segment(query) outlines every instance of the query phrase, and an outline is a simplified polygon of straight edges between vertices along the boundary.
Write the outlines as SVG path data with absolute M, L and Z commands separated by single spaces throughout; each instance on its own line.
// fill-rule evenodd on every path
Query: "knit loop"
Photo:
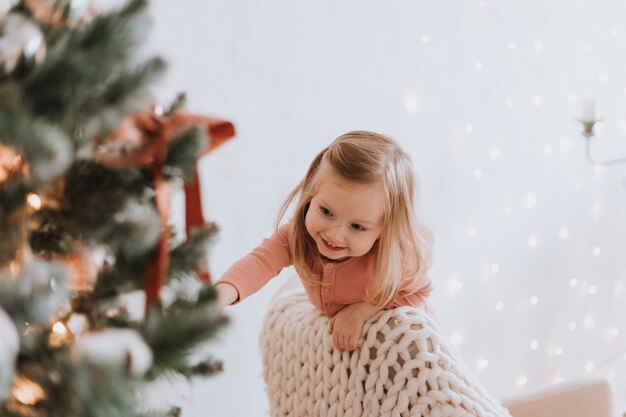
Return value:
M 411 307 L 402 307 L 380 312 L 365 324 L 362 337 L 362 345 L 353 352 L 341 352 L 333 348 L 328 328 L 328 318 L 317 312 L 301 289 L 282 292 L 276 299 L 265 318 L 260 340 L 266 382 L 272 416 L 309 417 L 394 417 L 417 416 L 440 417 L 510 417 L 508 411 L 477 382 L 433 320 L 423 310 Z

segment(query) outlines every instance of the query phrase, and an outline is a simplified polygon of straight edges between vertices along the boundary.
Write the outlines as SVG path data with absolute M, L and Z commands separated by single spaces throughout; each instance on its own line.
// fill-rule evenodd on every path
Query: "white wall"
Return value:
M 626 165 L 604 169 L 592 167 L 585 159 L 584 143 L 576 117 L 583 97 L 595 96 L 606 123 L 592 150 L 601 158 L 625 155 L 626 118 L 626 3 L 606 0 L 446 1 L 302 0 L 298 1 L 188 0 L 152 2 L 154 24 L 149 48 L 162 54 L 171 64 L 167 77 L 158 85 L 158 94 L 166 104 L 179 90 L 188 92 L 188 110 L 233 120 L 238 137 L 201 161 L 205 216 L 221 225 L 221 238 L 212 251 L 212 272 L 217 276 L 271 232 L 273 215 L 285 194 L 303 175 L 312 157 L 333 138 L 349 130 L 368 129 L 394 135 L 411 155 L 421 178 L 424 209 L 436 236 L 435 261 L 431 274 L 436 290 L 432 300 L 443 328 L 456 340 L 464 359 L 490 391 L 500 397 L 537 386 L 585 375 L 588 371 L 613 377 L 619 396 L 626 394 L 626 370 L 620 355 L 626 345 L 624 294 L 626 282 L 626 197 L 623 184 Z M 183 416 L 268 415 L 257 340 L 263 315 L 279 282 L 228 311 L 233 323 L 207 350 L 224 361 L 225 373 L 178 389 L 186 404 Z M 483 358 L 489 362 L 483 370 L 476 366 Z

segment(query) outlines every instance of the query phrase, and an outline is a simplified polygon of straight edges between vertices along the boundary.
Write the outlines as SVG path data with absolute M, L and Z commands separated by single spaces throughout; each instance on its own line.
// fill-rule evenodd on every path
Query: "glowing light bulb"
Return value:
M 595 286 L 589 286 L 588 290 L 588 294 L 593 295 L 597 293 L 597 287 Z
M 595 366 L 594 362 L 587 362 L 585 365 L 585 370 L 589 373 L 593 372 L 595 368 Z
M 525 386 L 528 381 L 527 377 L 523 376 L 519 376 L 516 381 L 516 384 L 518 388 Z
M 566 226 L 562 226 L 559 231 L 559 236 L 561 239 L 565 239 L 569 236 L 569 232 L 567 227 Z
M 556 356 L 560 356 L 563 352 L 563 348 L 559 346 L 557 346 L 554 351 L 554 353 Z
M 58 335 L 65 335 L 68 331 L 68 330 L 64 323 L 60 322 L 56 322 L 53 326 L 52 328 L 53 332 L 57 334 Z
M 531 340 L 530 345 L 530 349 L 532 350 L 536 350 L 538 347 L 538 341 L 536 340 Z
M 426 44 L 431 42 L 431 37 L 428 35 L 422 35 L 421 38 L 422 43 L 424 43 Z
M 575 288 L 578 284 L 578 280 L 574 278 L 573 278 L 569 280 L 569 285 L 573 288 Z
M 483 370 L 487 367 L 489 362 L 488 361 L 486 358 L 479 358 L 476 363 L 476 366 L 477 370 Z
M 38 210 L 42 208 L 42 203 L 41 199 L 38 195 L 33 193 L 29 193 L 27 196 L 27 202 L 34 210 Z
M 497 311 L 502 311 L 504 307 L 504 303 L 502 302 L 498 302 L 495 307 Z
M 571 332 L 572 331 L 576 330 L 577 326 L 575 322 L 571 322 L 568 324 L 568 328 Z
M 15 379 L 11 392 L 14 398 L 21 403 L 27 405 L 34 405 L 45 398 L 45 393 L 41 386 L 35 382 L 22 376 L 18 375 Z
M 531 296 L 529 301 L 532 306 L 533 306 L 537 305 L 538 301 L 538 297 L 536 296 Z
M 592 252 L 594 256 L 599 256 L 601 254 L 601 250 L 598 246 L 594 247 Z
M 479 62 L 475 62 L 474 67 L 476 70 L 481 71 L 485 68 L 484 67 L 483 64 Z
M 495 263 L 491 265 L 491 269 L 490 267 L 492 273 L 495 274 L 499 272 L 499 265 L 496 263 Z
M 528 240 L 528 246 L 531 248 L 535 248 L 537 245 L 537 238 L 535 235 L 531 235 Z

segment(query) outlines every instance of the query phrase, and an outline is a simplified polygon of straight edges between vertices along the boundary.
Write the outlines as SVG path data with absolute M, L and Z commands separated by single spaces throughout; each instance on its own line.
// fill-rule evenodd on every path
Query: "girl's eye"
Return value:
M 328 216 L 332 215 L 331 214 L 331 212 L 327 209 L 323 207 L 320 207 L 320 211 L 323 215 Z
M 358 224 L 353 224 L 351 225 L 354 230 L 361 231 L 365 231 L 366 229 L 362 226 Z

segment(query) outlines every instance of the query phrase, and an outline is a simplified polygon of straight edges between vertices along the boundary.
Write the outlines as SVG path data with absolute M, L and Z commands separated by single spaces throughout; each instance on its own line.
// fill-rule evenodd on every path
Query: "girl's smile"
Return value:
M 316 192 L 311 201 L 305 219 L 305 225 L 308 233 L 315 240 L 318 250 L 322 256 L 331 260 L 338 261 L 351 257 L 364 255 L 370 250 L 382 232 L 384 191 L 381 183 L 361 183 L 347 180 L 330 168 L 326 168 L 321 179 Z

